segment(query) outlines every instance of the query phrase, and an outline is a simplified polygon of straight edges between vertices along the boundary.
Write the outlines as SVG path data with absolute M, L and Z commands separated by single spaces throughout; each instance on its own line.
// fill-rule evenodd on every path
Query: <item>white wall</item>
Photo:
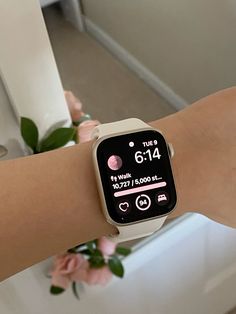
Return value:
M 235 34 L 236 24 L 236 6 L 234 0 L 180 0 L 176 1 L 170 0 L 98 0 L 83 0 L 83 5 L 86 16 L 103 30 L 156 75 L 180 96 L 189 102 L 193 101 L 217 90 L 236 84 L 236 38 Z

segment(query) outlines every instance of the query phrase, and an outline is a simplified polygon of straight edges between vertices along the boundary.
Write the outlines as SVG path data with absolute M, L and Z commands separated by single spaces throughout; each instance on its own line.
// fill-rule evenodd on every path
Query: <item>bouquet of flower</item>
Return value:
M 54 257 L 54 261 L 52 269 L 50 272 L 51 282 L 50 292 L 57 295 L 65 291 L 71 284 L 74 295 L 79 298 L 76 283 L 86 283 L 90 285 L 97 285 L 95 284 L 106 285 L 111 279 L 113 274 L 122 278 L 124 275 L 124 269 L 121 260 L 122 256 L 127 256 L 131 252 L 130 248 L 118 246 L 112 241 L 103 236 L 99 239 L 82 244 L 68 250 Z M 54 130 L 39 141 L 38 134 L 38 129 L 34 122 L 28 118 L 24 117 L 21 118 L 21 133 L 25 142 L 30 148 L 34 154 L 40 153 L 62 147 L 71 141 L 82 143 L 91 140 L 91 135 L 94 128 L 100 123 L 96 120 L 92 120 L 90 115 L 83 112 L 81 102 L 74 96 L 72 92 L 65 91 L 65 97 L 73 123 L 70 128 L 61 127 Z

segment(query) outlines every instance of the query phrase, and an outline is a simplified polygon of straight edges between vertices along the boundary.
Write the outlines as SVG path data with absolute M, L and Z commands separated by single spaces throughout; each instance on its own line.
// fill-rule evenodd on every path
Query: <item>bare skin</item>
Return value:
M 1 245 L 0 256 L 1 263 L 0 272 L 0 281 L 54 254 L 79 244 L 98 237 L 116 232 L 115 227 L 107 223 L 102 215 L 93 170 L 91 153 L 92 143 L 90 142 L 37 155 L 6 161 L 0 162 L 0 218 L 0 241 Z M 232 88 L 217 93 L 200 100 L 185 110 L 157 121 L 150 123 L 154 128 L 161 129 L 167 140 L 172 143 L 175 149 L 173 164 L 178 195 L 178 203 L 171 217 L 176 217 L 187 212 L 197 212 L 226 225 L 236 228 L 236 88 Z

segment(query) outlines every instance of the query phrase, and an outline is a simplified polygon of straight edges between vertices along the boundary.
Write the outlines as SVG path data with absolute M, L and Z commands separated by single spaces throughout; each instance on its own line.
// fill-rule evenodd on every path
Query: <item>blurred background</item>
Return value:
M 236 81 L 235 68 L 236 47 L 234 30 L 236 26 L 236 7 L 234 1 L 228 0 L 223 2 L 218 0 L 198 1 L 181 0 L 175 3 L 169 0 L 150 0 L 146 1 L 138 0 L 121 1 L 99 0 L 80 0 L 78 14 L 70 13 L 75 2 L 66 0 L 57 5 L 45 7 L 43 12 L 60 74 L 64 87 L 72 90 L 79 95 L 82 101 L 99 119 L 110 120 L 136 115 L 146 120 L 151 120 L 173 112 L 215 91 L 234 85 Z
M 79 32 L 75 25 L 70 22 L 63 13 L 62 7 L 58 4 L 44 8 L 43 12 L 47 28 L 64 89 L 72 90 L 78 96 L 84 105 L 85 110 L 101 121 L 113 121 L 126 118 L 133 116 L 149 121 L 166 115 L 175 112 L 175 109 L 132 71 L 116 58 L 104 45 L 88 32 L 84 22 L 83 23 L 83 32 Z

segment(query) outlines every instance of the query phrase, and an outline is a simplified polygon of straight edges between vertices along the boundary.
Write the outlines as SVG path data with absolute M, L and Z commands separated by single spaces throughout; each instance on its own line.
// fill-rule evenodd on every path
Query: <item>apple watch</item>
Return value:
M 168 215 L 175 207 L 177 199 L 175 185 L 170 160 L 174 152 L 171 144 L 167 144 L 165 139 L 161 132 L 151 127 L 143 121 L 134 118 L 124 120 L 100 125 L 95 128 L 93 135 L 96 140 L 93 147 L 93 158 L 96 178 L 103 212 L 108 222 L 117 227 L 117 235 L 110 236 L 116 241 L 121 242 L 149 235 L 156 231 L 162 226 Z

